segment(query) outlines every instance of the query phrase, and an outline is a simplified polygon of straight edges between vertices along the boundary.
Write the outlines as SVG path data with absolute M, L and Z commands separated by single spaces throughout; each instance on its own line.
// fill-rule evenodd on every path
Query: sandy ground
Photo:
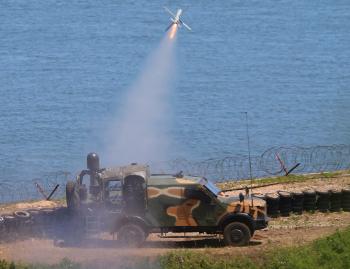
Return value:
M 8 214 L 12 213 L 16 211 L 24 210 L 37 209 L 55 208 L 59 207 L 66 206 L 66 205 L 65 201 L 61 200 L 57 201 L 51 201 L 41 200 L 43 201 L 38 201 L 24 202 L 7 204 L 1 205 L 0 203 L 0 215 Z
M 0 243 L 0 258 L 17 261 L 55 263 L 66 257 L 80 263 L 92 265 L 96 268 L 118 268 L 117 264 L 133 263 L 140 257 L 148 257 L 152 259 L 173 250 L 188 249 L 198 252 L 209 253 L 220 256 L 251 255 L 261 255 L 262 251 L 278 248 L 284 246 L 301 245 L 332 233 L 338 229 L 342 229 L 350 225 L 350 212 L 326 213 L 316 212 L 277 218 L 270 221 L 268 229 L 256 231 L 248 247 L 225 247 L 219 239 L 215 238 L 169 239 L 161 238 L 156 234 L 151 234 L 142 248 L 130 249 L 119 248 L 117 241 L 107 234 L 101 239 L 94 239 L 88 240 L 79 245 L 60 247 L 55 245 L 52 239 L 36 238 L 29 238 L 12 242 Z M 275 192 L 279 190 L 302 190 L 311 188 L 318 189 L 339 189 L 350 186 L 350 175 L 342 175 L 335 178 L 312 179 L 304 182 L 279 184 L 258 189 L 254 189 L 254 192 L 266 193 Z M 54 202 L 50 204 L 44 203 L 35 204 L 19 204 L 1 208 L 0 213 L 16 209 L 39 207 L 55 207 L 61 205 Z

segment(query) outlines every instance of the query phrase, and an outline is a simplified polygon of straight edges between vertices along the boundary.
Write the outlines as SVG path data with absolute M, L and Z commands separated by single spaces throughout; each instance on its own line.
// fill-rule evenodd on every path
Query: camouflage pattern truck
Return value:
M 141 246 L 150 233 L 202 233 L 213 235 L 217 234 L 222 235 L 226 245 L 237 246 L 247 245 L 256 230 L 265 228 L 267 225 L 266 204 L 264 200 L 254 197 L 241 195 L 237 196 L 228 196 L 211 182 L 203 177 L 161 174 L 150 174 L 148 166 L 135 164 L 119 167 L 100 169 L 98 156 L 94 153 L 90 153 L 87 158 L 88 170 L 83 170 L 74 182 L 67 182 L 66 191 L 68 209 L 76 215 L 84 216 L 86 230 L 92 232 L 107 231 L 117 234 L 117 238 L 123 244 L 129 246 Z M 90 176 L 88 182 L 83 179 L 86 175 Z

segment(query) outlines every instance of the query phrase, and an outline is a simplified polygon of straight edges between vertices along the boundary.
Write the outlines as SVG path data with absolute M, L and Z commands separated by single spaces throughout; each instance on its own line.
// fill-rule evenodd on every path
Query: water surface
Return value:
M 333 1 L 269 1 L 207 1 L 177 1 L 178 7 L 171 1 L 165 1 L 170 8 L 184 7 L 184 19 L 194 30 L 190 33 L 183 29 L 179 33 L 177 47 L 177 78 L 170 99 L 169 124 L 161 127 L 174 144 L 168 158 L 183 157 L 190 159 L 201 159 L 246 153 L 244 110 L 249 113 L 252 150 L 254 154 L 259 154 L 268 147 L 278 145 L 322 145 L 350 143 L 350 88 L 350 2 L 345 0 Z M 18 180 L 29 179 L 51 171 L 64 170 L 75 171 L 85 166 L 85 154 L 90 151 L 98 151 L 102 148 L 101 135 L 106 122 L 122 103 L 129 86 L 137 76 L 146 57 L 158 44 L 168 23 L 168 16 L 162 9 L 164 1 L 114 1 L 2 0 L 0 4 L 0 157 L 1 179 Z

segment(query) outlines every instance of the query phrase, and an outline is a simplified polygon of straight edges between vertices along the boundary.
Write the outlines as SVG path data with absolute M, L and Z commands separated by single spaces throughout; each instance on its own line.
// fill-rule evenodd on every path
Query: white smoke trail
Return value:
M 174 52 L 175 38 L 171 39 L 167 34 L 156 50 L 151 54 L 146 63 L 142 72 L 134 84 L 129 90 L 122 110 L 108 132 L 106 141 L 104 159 L 109 165 L 124 164 L 132 162 L 145 162 L 165 160 L 167 156 L 166 152 L 169 148 L 169 140 L 165 133 L 166 129 L 166 123 L 171 119 L 167 116 L 168 96 L 172 80 L 175 72 L 174 65 Z

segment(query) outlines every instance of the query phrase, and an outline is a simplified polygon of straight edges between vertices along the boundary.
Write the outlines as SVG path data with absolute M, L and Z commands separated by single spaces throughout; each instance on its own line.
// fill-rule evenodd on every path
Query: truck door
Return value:
M 191 211 L 191 216 L 195 221 L 198 226 L 210 226 L 215 225 L 216 221 L 216 215 L 215 215 L 217 204 L 214 199 L 204 188 L 185 188 L 185 197 L 190 201 L 196 201 L 196 207 Z
M 136 175 L 130 175 L 124 178 L 123 191 L 123 197 L 124 199 L 126 212 L 129 214 L 133 214 L 142 215 L 145 213 L 146 205 L 146 192 L 145 188 L 146 188 L 145 180 L 142 176 Z
M 106 204 L 107 208 L 108 208 L 113 211 L 121 211 L 123 205 L 122 188 L 122 184 L 120 180 L 110 180 L 105 183 L 104 190 L 104 200 Z

